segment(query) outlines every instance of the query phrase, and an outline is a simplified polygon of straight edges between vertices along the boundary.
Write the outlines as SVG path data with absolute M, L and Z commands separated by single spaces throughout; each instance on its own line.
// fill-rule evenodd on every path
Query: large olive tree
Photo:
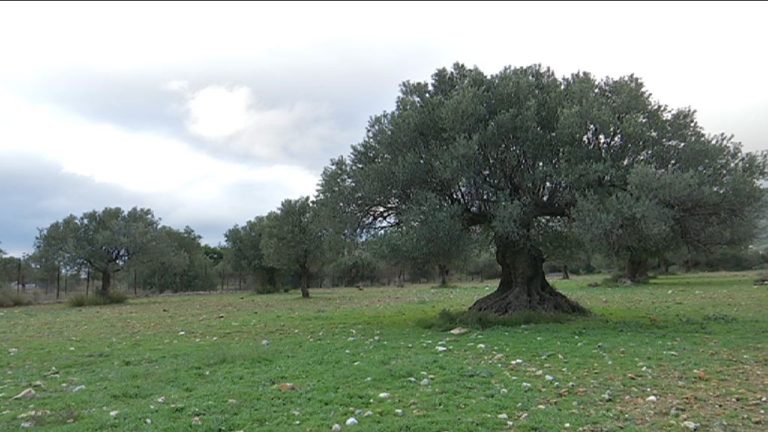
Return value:
M 572 238 L 571 214 L 580 199 L 589 196 L 605 197 L 627 188 L 629 174 L 635 166 L 667 167 L 675 164 L 681 150 L 691 142 L 706 146 L 691 112 L 672 110 L 652 100 L 639 79 L 632 77 L 598 80 L 583 72 L 560 80 L 551 70 L 536 66 L 506 69 L 487 77 L 482 71 L 457 64 L 451 69 L 439 69 L 429 82 L 404 82 L 394 110 L 371 118 L 364 141 L 352 147 L 347 185 L 355 193 L 345 193 L 352 207 L 369 228 L 378 229 L 407 225 L 411 207 L 427 200 L 440 203 L 433 210 L 453 215 L 465 230 L 476 226 L 488 231 L 493 240 L 502 275 L 498 290 L 476 302 L 470 309 L 504 315 L 526 310 L 585 314 L 586 309 L 550 287 L 542 268 L 547 248 L 557 247 L 556 237 Z

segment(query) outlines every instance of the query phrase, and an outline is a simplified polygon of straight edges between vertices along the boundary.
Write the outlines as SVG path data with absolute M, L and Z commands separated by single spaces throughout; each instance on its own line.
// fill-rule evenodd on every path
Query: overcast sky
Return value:
M 282 199 L 314 194 L 322 167 L 362 138 L 368 117 L 393 108 L 400 81 L 428 79 L 434 70 L 458 61 L 493 74 L 505 65 L 522 66 L 541 62 L 562 76 L 581 70 L 612 77 L 633 73 L 642 78 L 656 99 L 672 107 L 693 106 L 707 132 L 732 134 L 750 151 L 768 149 L 768 62 L 765 45 L 768 40 L 768 4 L 704 3 L 607 4 L 539 3 L 264 4 L 186 3 L 126 4 L 0 4 L 0 248 L 14 254 L 31 251 L 36 230 L 68 215 L 111 206 L 152 208 L 163 223 L 179 228 L 190 225 L 211 245 L 223 241 L 224 230 L 276 208 Z

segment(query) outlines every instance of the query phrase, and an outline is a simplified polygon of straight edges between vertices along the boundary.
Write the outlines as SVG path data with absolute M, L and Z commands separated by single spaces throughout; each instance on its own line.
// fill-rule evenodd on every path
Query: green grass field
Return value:
M 688 430 L 683 422 L 700 424 L 699 430 L 729 431 L 768 430 L 768 286 L 753 286 L 754 273 L 663 277 L 644 287 L 587 287 L 595 278 L 555 281 L 556 287 L 591 309 L 595 315 L 562 323 L 475 329 L 461 336 L 418 326 L 419 319 L 435 317 L 441 309 L 461 310 L 489 291 L 484 286 L 441 289 L 415 285 L 404 288 L 315 289 L 310 300 L 302 300 L 296 292 L 275 295 L 235 294 L 138 298 L 123 305 L 81 308 L 53 305 L 0 309 L 0 430 L 143 431 L 329 431 L 337 423 L 346 431 L 531 431 Z M 37 395 L 27 400 L 11 398 L 30 387 Z M 356 426 L 344 425 L 350 416 L 359 420 Z

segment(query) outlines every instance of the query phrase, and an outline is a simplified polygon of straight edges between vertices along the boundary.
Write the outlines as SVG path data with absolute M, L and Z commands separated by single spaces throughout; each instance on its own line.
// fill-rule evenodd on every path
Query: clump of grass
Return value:
M 93 306 L 98 306 L 112 304 L 119 304 L 127 301 L 127 296 L 120 292 L 112 291 L 105 295 L 99 294 L 88 296 L 81 294 L 71 297 L 68 302 L 70 306 L 74 307 Z
M 5 308 L 18 306 L 22 306 L 32 304 L 32 301 L 27 297 L 9 290 L 0 290 L 0 308 Z
M 417 321 L 417 325 L 423 328 L 445 331 L 459 326 L 464 327 L 483 329 L 498 326 L 502 326 L 513 327 L 528 324 L 549 323 L 563 323 L 574 318 L 568 314 L 536 312 L 532 311 L 521 312 L 506 316 L 499 316 L 491 313 L 470 311 L 466 310 L 454 311 L 443 309 L 437 316 L 430 318 L 424 318 Z

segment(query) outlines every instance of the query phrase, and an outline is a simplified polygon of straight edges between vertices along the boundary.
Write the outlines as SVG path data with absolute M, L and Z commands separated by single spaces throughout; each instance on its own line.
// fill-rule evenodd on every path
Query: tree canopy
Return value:
M 60 221 L 55 222 L 45 229 L 41 230 L 35 245 L 37 254 L 47 257 L 60 265 L 87 265 L 92 270 L 101 274 L 101 294 L 108 295 L 113 275 L 122 270 L 136 256 L 152 248 L 159 226 L 159 221 L 149 209 L 133 208 L 126 212 L 118 207 L 84 213 L 79 218 L 71 215 Z
M 316 218 L 315 208 L 307 196 L 295 200 L 287 199 L 282 202 L 278 210 L 267 215 L 264 235 L 261 242 L 261 247 L 264 253 L 267 264 L 276 267 L 298 272 L 301 279 L 300 286 L 303 298 L 309 298 L 309 291 L 310 277 L 322 261 L 323 257 L 323 239 Z

